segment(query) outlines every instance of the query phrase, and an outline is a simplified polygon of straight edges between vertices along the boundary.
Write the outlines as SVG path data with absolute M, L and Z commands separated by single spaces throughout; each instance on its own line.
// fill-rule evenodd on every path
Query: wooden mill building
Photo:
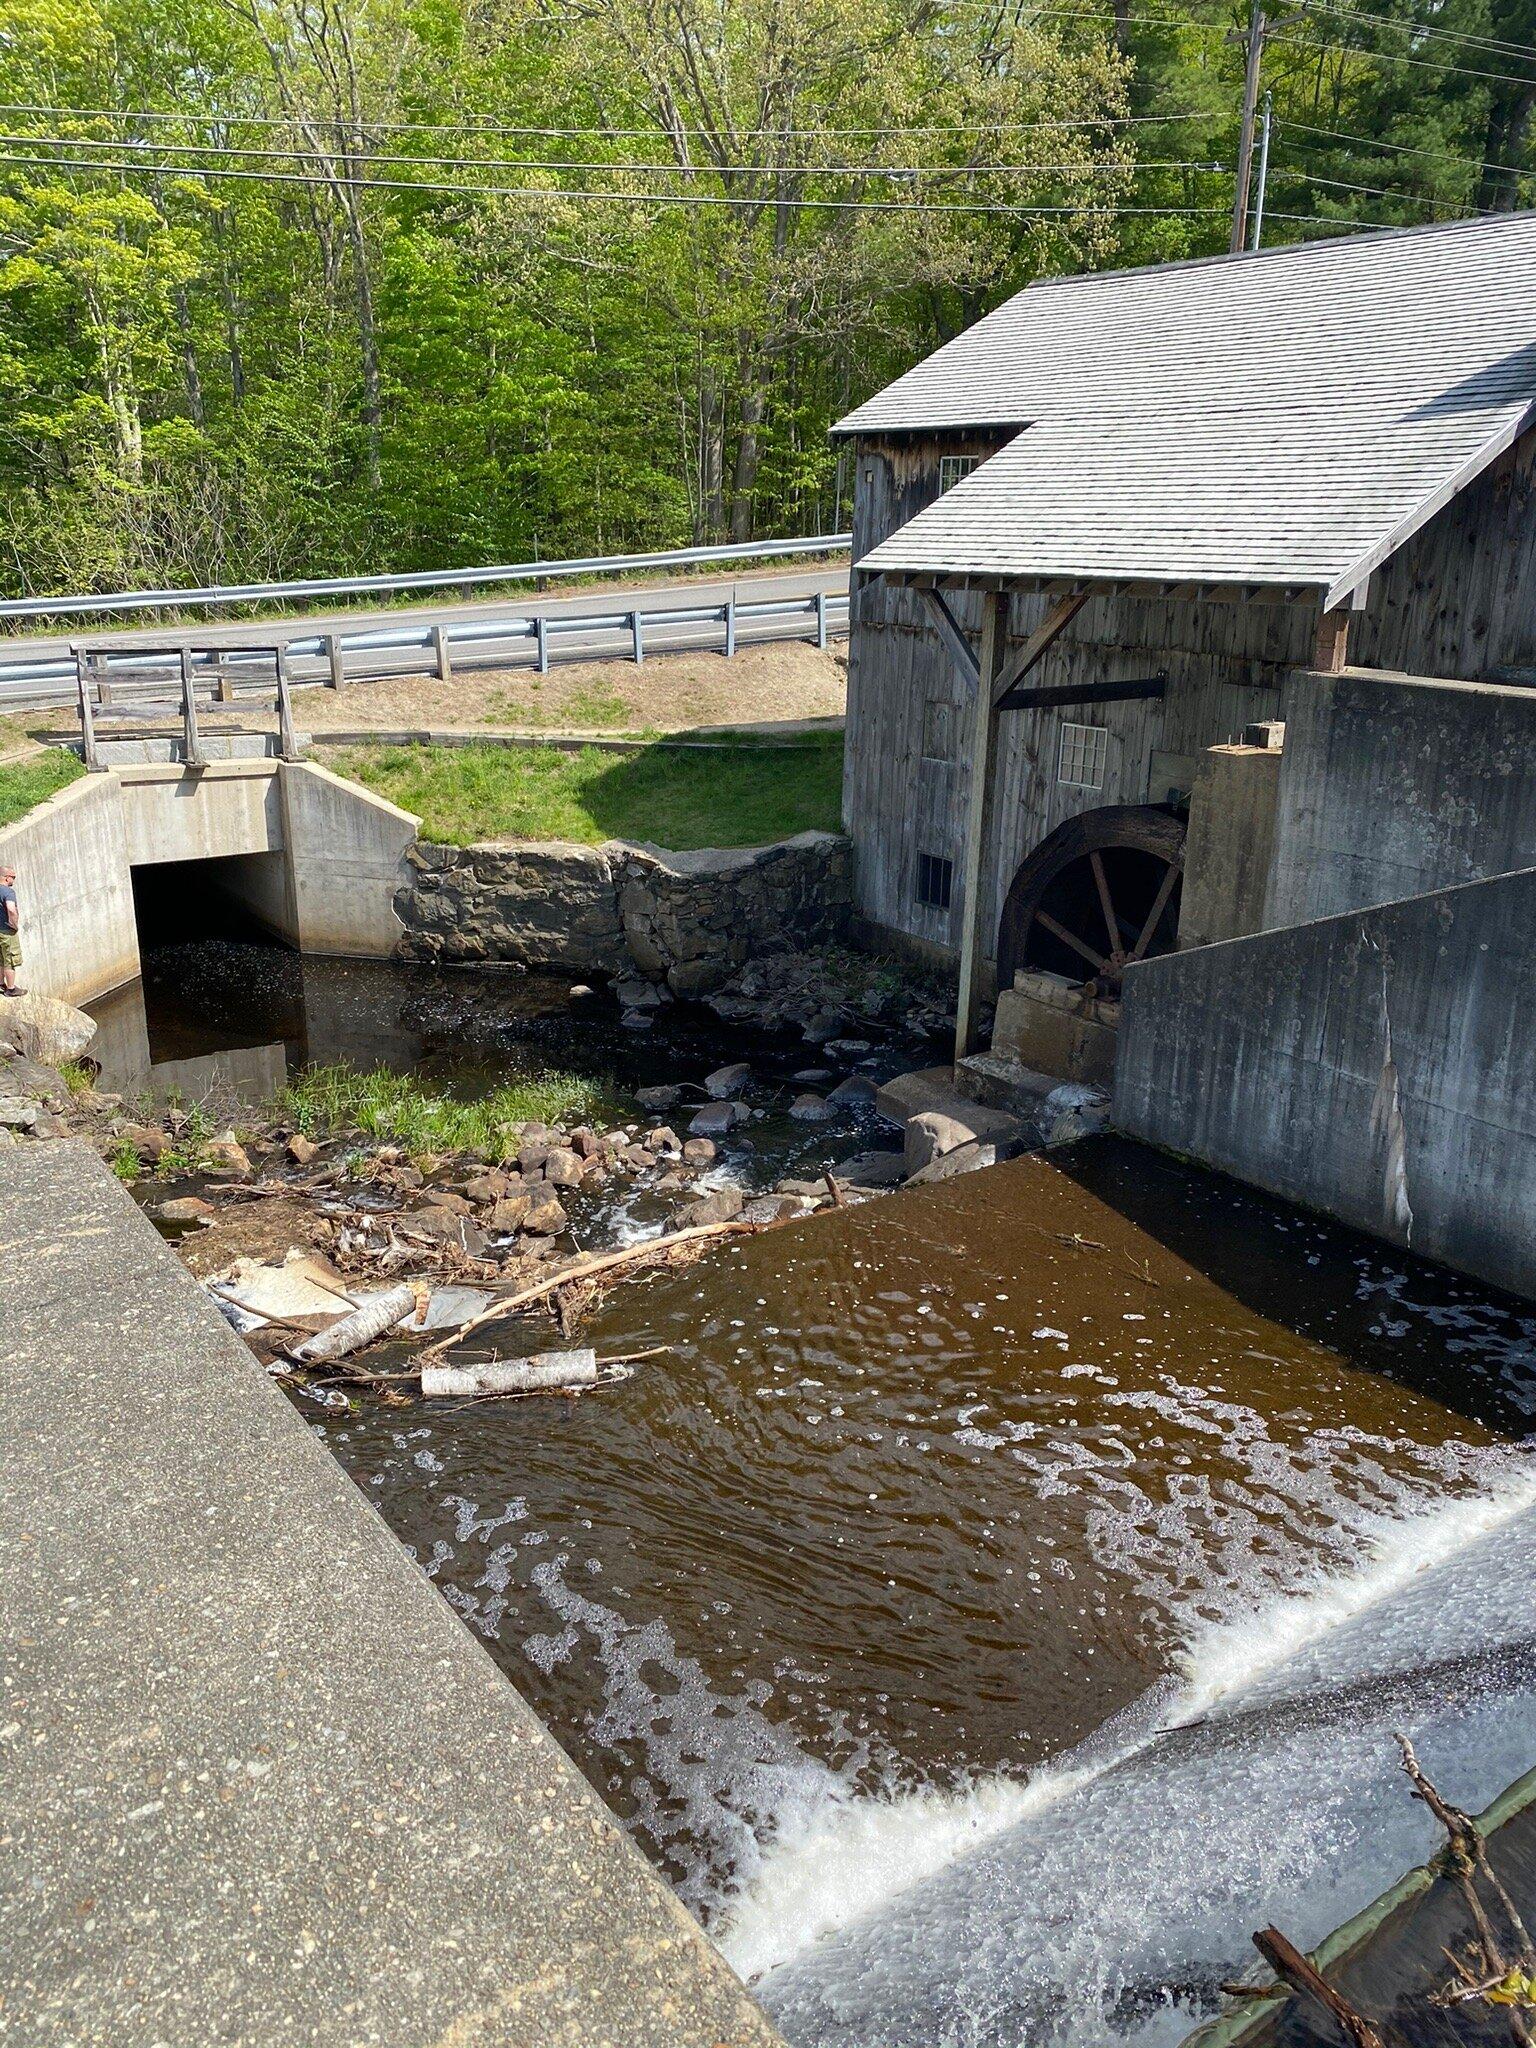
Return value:
M 1035 283 L 847 417 L 856 477 L 845 823 L 855 843 L 858 908 L 868 927 L 959 965 L 961 1051 L 971 1049 L 979 1004 L 1020 970 L 1041 969 L 1113 996 L 1124 961 L 1177 944 L 1186 800 L 1201 751 L 1282 716 L 1285 678 L 1296 669 L 1360 666 L 1441 678 L 1536 682 L 1536 213 L 1354 236 L 1246 255 Z

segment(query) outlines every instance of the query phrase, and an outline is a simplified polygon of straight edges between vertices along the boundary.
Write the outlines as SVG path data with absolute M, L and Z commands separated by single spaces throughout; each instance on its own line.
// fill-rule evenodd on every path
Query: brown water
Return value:
M 978 1773 L 1022 1774 L 1065 1751 L 1180 1667 L 1200 1632 L 1362 1562 L 1383 1523 L 1496 1481 L 1536 1391 L 1536 1322 L 1526 1310 L 1226 1183 L 1112 1140 L 765 1233 L 689 1271 L 618 1290 L 590 1327 L 602 1353 L 670 1345 L 626 1384 L 582 1400 L 362 1412 L 316 1421 L 341 1459 L 594 1782 L 708 1919 L 759 1869 L 764 1844 L 829 1795 L 968 1784 Z

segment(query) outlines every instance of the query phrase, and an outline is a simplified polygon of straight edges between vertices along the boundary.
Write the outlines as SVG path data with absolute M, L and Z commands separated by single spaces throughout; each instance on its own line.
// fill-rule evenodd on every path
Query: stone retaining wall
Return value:
M 849 842 L 830 833 L 808 832 L 767 847 L 677 853 L 615 841 L 594 847 L 565 843 L 455 847 L 420 842 L 406 854 L 411 878 L 397 893 L 394 906 L 405 928 L 401 957 L 438 962 L 501 961 L 586 975 L 643 976 L 665 981 L 677 996 L 707 995 L 758 952 L 834 940 L 844 930 L 850 899 Z

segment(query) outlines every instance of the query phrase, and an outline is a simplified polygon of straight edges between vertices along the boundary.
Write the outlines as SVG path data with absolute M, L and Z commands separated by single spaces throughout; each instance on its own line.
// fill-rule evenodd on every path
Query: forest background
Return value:
M 5 0 L 0 16 L 0 588 L 11 595 L 435 567 L 834 531 L 847 521 L 851 477 L 827 427 L 841 412 L 1036 276 L 1222 251 L 1229 235 L 1249 10 L 1156 0 L 1005 5 L 992 0 Z M 1261 0 L 1273 121 L 1264 242 L 1457 218 L 1535 200 L 1536 0 Z

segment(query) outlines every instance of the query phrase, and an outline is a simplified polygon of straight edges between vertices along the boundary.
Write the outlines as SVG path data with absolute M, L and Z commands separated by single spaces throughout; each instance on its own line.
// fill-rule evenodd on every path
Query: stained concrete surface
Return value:
M 413 2048 L 769 2048 L 777 2038 L 722 1961 L 524 1704 L 93 1155 L 62 1141 L 0 1154 L 0 1250 L 6 1341 L 0 1359 L 0 1536 L 6 1620 L 0 1738 L 0 2040 L 137 2047 L 413 2044 Z

